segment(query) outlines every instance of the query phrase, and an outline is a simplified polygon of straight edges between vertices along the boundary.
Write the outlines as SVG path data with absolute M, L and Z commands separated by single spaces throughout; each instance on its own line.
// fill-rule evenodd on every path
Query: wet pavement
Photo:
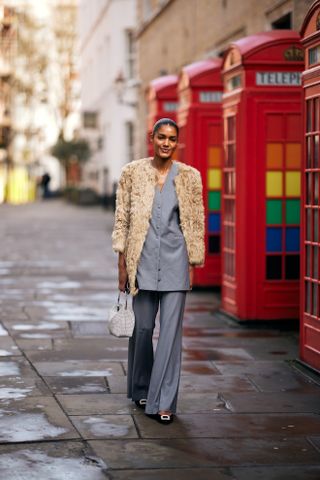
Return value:
M 215 291 L 194 291 L 188 295 L 184 322 L 183 363 L 177 417 L 172 425 L 163 426 L 146 417 L 126 397 L 127 340 L 113 338 L 108 333 L 106 318 L 108 309 L 116 299 L 116 257 L 111 250 L 110 235 L 113 219 L 111 214 L 97 208 L 77 208 L 58 201 L 22 206 L 0 206 L 0 478 L 6 480 L 104 480 L 164 480 L 231 480 L 320 480 L 320 378 L 298 364 L 298 335 L 295 324 L 262 324 L 240 325 L 219 314 L 219 293 Z

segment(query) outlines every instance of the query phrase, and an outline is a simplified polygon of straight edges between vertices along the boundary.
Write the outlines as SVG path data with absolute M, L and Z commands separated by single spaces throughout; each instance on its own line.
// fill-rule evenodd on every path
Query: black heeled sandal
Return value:
M 154 418 L 160 423 L 164 425 L 167 425 L 172 423 L 173 421 L 173 414 L 160 414 L 158 413 Z
M 136 406 L 141 409 L 145 410 L 146 405 L 147 401 L 146 399 L 142 399 L 135 401 Z

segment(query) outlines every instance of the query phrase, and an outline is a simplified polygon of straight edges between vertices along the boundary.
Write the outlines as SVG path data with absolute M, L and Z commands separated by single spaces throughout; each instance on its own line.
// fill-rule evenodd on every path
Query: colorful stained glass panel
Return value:
M 269 280 L 274 280 L 281 279 L 282 277 L 282 256 L 280 255 L 271 255 L 266 257 L 266 278 Z
M 283 164 L 283 147 L 282 143 L 271 143 L 267 144 L 267 168 L 270 169 L 281 169 Z
M 299 143 L 287 143 L 285 148 L 286 152 L 286 167 L 289 169 L 299 169 L 301 166 L 301 144 Z
M 222 154 L 222 150 L 221 147 L 215 146 L 213 147 L 209 147 L 208 152 L 208 163 L 209 167 L 221 167 Z
M 282 228 L 277 228 L 267 227 L 266 232 L 266 248 L 267 252 L 271 253 L 272 252 L 282 252 Z
M 282 196 L 283 194 L 283 187 L 282 183 L 283 177 L 283 172 L 269 171 L 266 175 L 266 187 L 267 197 L 275 197 Z
M 209 233 L 220 233 L 221 229 L 221 214 L 219 213 L 210 213 L 209 216 L 209 222 L 208 229 Z
M 301 177 L 300 176 L 300 172 L 294 171 L 289 171 L 285 173 L 286 195 L 287 196 L 299 197 L 301 192 L 301 188 L 300 181 Z
M 208 193 L 208 209 L 211 210 L 216 210 L 220 211 L 221 209 L 221 192 L 219 191 L 212 191 Z
M 221 189 L 221 169 L 208 169 L 208 188 L 211 189 Z
M 267 225 L 278 224 L 282 224 L 282 201 L 280 200 L 267 200 L 266 205 L 266 221 Z
M 286 251 L 289 252 L 299 252 L 300 250 L 300 228 L 298 227 L 287 227 L 286 230 L 285 235 Z
M 285 203 L 286 205 L 286 224 L 300 224 L 300 200 L 296 199 L 287 199 Z

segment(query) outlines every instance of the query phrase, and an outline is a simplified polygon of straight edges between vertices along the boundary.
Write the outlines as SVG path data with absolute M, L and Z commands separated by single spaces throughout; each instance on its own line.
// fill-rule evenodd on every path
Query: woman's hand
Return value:
M 118 287 L 121 292 L 125 292 L 127 286 L 128 280 L 128 275 L 126 267 L 125 258 L 123 253 L 119 253 L 118 268 Z
M 194 267 L 193 265 L 189 265 L 189 278 L 190 286 L 190 290 L 192 290 L 193 285 L 194 271 Z

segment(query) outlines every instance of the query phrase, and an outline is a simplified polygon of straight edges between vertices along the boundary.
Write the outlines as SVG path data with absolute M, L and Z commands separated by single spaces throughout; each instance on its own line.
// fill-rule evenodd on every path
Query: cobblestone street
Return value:
M 172 424 L 165 427 L 144 416 L 126 396 L 126 370 L 127 340 L 110 337 L 107 330 L 107 311 L 117 298 L 117 260 L 111 249 L 112 214 L 97 208 L 76 208 L 56 200 L 17 207 L 0 205 L 0 321 L 0 478 L 4 480 L 100 480 L 104 479 L 123 480 L 190 480 L 316 480 L 320 479 L 320 378 L 298 365 L 298 331 L 272 326 L 240 325 L 219 314 L 219 293 L 195 291 L 189 294 L 184 322 L 183 365 L 177 416 Z

